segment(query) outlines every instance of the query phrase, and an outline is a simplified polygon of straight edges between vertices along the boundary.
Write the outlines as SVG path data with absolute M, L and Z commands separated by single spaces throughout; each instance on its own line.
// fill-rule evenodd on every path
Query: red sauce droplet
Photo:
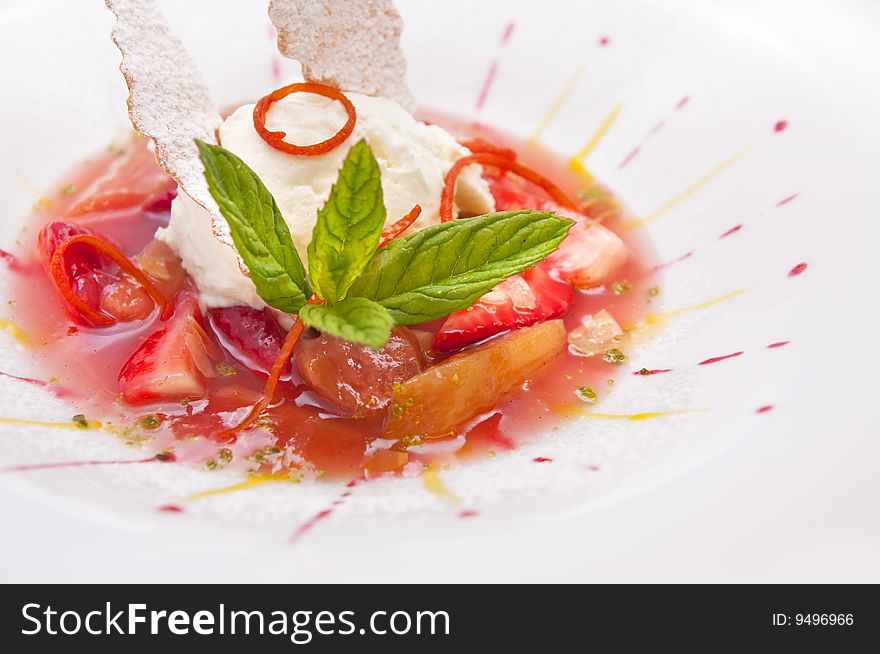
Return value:
M 689 101 L 690 100 L 689 96 L 684 96 L 676 105 L 674 109 L 679 110 L 685 106 Z
M 769 349 L 773 349 L 777 348 L 782 347 L 790 343 L 790 341 L 781 341 L 779 342 L 775 342 L 770 344 L 766 346 L 768 350 Z
M 639 370 L 632 373 L 633 375 L 640 376 L 647 376 L 666 373 L 672 371 L 672 369 L 650 369 L 644 368 Z
M 773 405 L 766 405 L 759 407 L 756 411 L 756 413 L 760 414 L 765 413 L 770 411 L 774 408 Z
M 776 206 L 779 207 L 784 206 L 798 197 L 798 194 L 792 194 L 788 196 L 787 196 L 778 202 Z
M 740 356 L 745 353 L 743 351 L 739 351 L 730 354 L 714 357 L 709 358 L 698 363 L 698 365 L 707 365 L 715 363 Z
M 781 132 L 787 128 L 788 124 L 789 123 L 785 120 L 781 120 L 777 122 L 776 122 L 774 126 L 774 131 L 777 132 Z
M 0 372 L 0 376 L 19 381 L 25 382 L 42 388 L 48 385 L 44 381 L 33 378 L 20 376 L 4 372 Z
M 158 508 L 158 511 L 162 512 L 173 513 L 183 513 L 184 509 L 177 505 L 165 505 Z
M 552 458 L 542 457 L 537 457 L 533 459 L 534 462 L 539 463 L 543 463 L 552 462 L 553 460 Z
M 610 38 L 606 36 L 602 36 L 598 41 L 600 46 L 607 46 L 610 42 Z
M 508 42 L 512 35 L 516 25 L 515 21 L 510 21 L 507 25 L 501 39 L 501 44 L 504 45 Z
M 0 249 L 0 259 L 6 262 L 11 266 L 17 264 L 17 258 L 12 254 L 5 250 Z
M 722 234 L 718 239 L 722 239 L 731 235 L 741 230 L 743 226 L 742 223 L 731 228 Z
M 600 469 L 600 467 L 596 465 L 590 465 L 589 467 L 588 465 L 588 470 L 592 472 L 598 472 Z
M 467 509 L 459 512 L 457 517 L 464 519 L 476 517 L 478 515 L 477 511 L 471 509 Z
M 799 275 L 803 273 L 807 269 L 808 265 L 807 263 L 803 262 L 798 264 L 791 269 L 788 274 L 789 277 L 794 277 Z

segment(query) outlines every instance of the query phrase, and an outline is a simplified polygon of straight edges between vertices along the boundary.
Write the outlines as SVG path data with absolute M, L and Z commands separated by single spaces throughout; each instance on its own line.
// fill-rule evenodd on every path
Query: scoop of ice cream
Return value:
M 295 245 L 304 262 L 318 212 L 327 199 L 348 151 L 358 140 L 365 139 L 378 161 L 388 224 L 394 223 L 419 203 L 423 211 L 409 232 L 439 223 L 439 207 L 444 175 L 456 160 L 470 152 L 439 126 L 420 123 L 392 99 L 347 93 L 357 112 L 356 126 L 349 138 L 333 151 L 317 156 L 294 156 L 275 149 L 262 140 L 253 125 L 253 105 L 243 105 L 227 118 L 220 129 L 220 144 L 241 158 L 253 169 L 273 195 L 288 226 Z M 203 305 L 210 307 L 245 304 L 258 308 L 264 305 L 251 282 L 241 271 L 236 253 L 214 235 L 209 213 L 181 192 L 173 203 L 169 226 L 156 234 L 181 257 L 184 266 L 200 288 Z M 304 145 L 323 141 L 335 133 L 346 120 L 346 113 L 339 103 L 313 94 L 292 94 L 274 105 L 267 116 L 267 128 L 286 132 L 286 142 Z M 478 166 L 471 166 L 462 172 L 457 185 L 456 204 L 458 210 L 470 216 L 494 210 L 494 201 Z

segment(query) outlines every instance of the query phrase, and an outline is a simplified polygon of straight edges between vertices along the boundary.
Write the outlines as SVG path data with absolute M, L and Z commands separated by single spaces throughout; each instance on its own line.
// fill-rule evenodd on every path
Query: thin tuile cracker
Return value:
M 107 7 L 118 19 L 110 37 L 122 54 L 121 70 L 129 90 L 128 111 L 130 119 L 136 131 L 154 142 L 157 162 L 191 199 L 204 208 L 211 217 L 213 234 L 222 242 L 234 248 L 229 229 L 208 189 L 202 165 L 194 140 L 199 139 L 212 143 L 217 143 L 217 131 L 222 121 L 219 111 L 198 68 L 179 39 L 175 36 L 154 0 L 105 0 Z
M 390 97 L 408 109 L 412 109 L 414 102 L 405 81 L 406 63 L 400 44 L 403 22 L 392 0 L 271 0 L 269 4 L 269 16 L 278 33 L 278 48 L 282 55 L 300 62 L 305 79 L 331 85 L 341 90 Z

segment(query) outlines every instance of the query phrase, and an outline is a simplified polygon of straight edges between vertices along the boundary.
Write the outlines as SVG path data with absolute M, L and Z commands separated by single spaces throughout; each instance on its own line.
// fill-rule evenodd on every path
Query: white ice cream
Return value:
M 289 228 L 295 244 L 304 262 L 317 213 L 326 201 L 347 152 L 359 139 L 366 139 L 378 161 L 389 225 L 408 213 L 416 203 L 422 206 L 422 213 L 411 231 L 439 223 L 439 207 L 444 175 L 454 161 L 470 153 L 442 128 L 418 122 L 395 101 L 353 93 L 346 93 L 357 109 L 357 121 L 353 134 L 340 146 L 327 154 L 316 156 L 294 156 L 278 151 L 264 142 L 253 127 L 253 105 L 244 105 L 227 118 L 220 130 L 221 145 L 239 156 L 257 173 L 274 197 Z M 234 251 L 214 236 L 207 212 L 181 192 L 172 204 L 170 225 L 157 233 L 157 238 L 165 242 L 181 257 L 184 266 L 199 287 L 203 304 L 208 307 L 239 305 L 264 306 L 252 283 L 241 271 Z M 286 141 L 306 145 L 327 139 L 345 123 L 347 116 L 341 104 L 319 96 L 299 92 L 275 104 L 268 114 L 267 128 L 287 132 Z M 482 214 L 494 210 L 494 202 L 478 166 L 472 166 L 462 172 L 457 186 L 456 203 L 458 210 L 470 214 Z

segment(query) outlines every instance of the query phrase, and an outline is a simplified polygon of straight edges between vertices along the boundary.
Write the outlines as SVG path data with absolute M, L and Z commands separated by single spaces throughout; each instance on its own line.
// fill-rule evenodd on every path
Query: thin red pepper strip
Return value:
M 263 412 L 273 400 L 282 374 L 304 330 L 304 324 L 297 315 L 286 337 L 271 369 L 259 401 L 253 405 L 247 416 L 237 425 L 226 432 L 227 436 L 233 436 L 238 432 L 248 428 L 260 418 Z M 308 300 L 308 304 L 323 304 L 323 300 L 314 295 Z
M 447 222 L 453 219 L 453 209 L 455 185 L 460 172 L 468 165 L 477 163 L 497 167 L 512 172 L 537 185 L 546 191 L 557 204 L 575 211 L 579 211 L 579 206 L 551 181 L 532 169 L 506 157 L 497 154 L 486 152 L 482 152 L 466 156 L 456 161 L 446 174 L 444 181 L 444 187 L 441 195 L 440 214 L 441 222 Z
M 469 149 L 473 153 L 487 153 L 496 154 L 504 157 L 508 159 L 515 160 L 517 156 L 516 152 L 512 149 L 498 146 L 480 137 L 460 141 L 461 145 Z
M 259 419 L 273 399 L 282 374 L 304 330 L 304 325 L 298 316 L 287 335 L 279 353 L 274 362 L 260 399 L 252 408 L 242 422 L 226 432 L 230 437 L 249 427 Z M 420 205 L 415 205 L 409 214 L 384 229 L 377 249 L 382 247 L 405 231 L 418 217 L 422 211 Z M 323 304 L 323 300 L 314 295 L 308 300 L 308 304 Z
M 356 113 L 354 105 L 342 92 L 335 88 L 315 82 L 304 82 L 289 85 L 278 89 L 260 99 L 254 107 L 253 116 L 254 127 L 263 140 L 273 148 L 289 154 L 311 156 L 324 154 L 334 149 L 349 137 L 354 129 L 356 121 Z M 303 146 L 292 144 L 283 140 L 286 135 L 283 131 L 270 131 L 266 126 L 267 114 L 272 104 L 295 92 L 305 92 L 323 96 L 341 102 L 348 115 L 348 120 L 344 125 L 335 135 L 324 141 L 315 144 Z
M 53 279 L 60 292 L 67 302 L 80 313 L 96 325 L 109 326 L 118 322 L 116 318 L 94 310 L 74 292 L 65 269 L 63 257 L 69 248 L 76 244 L 88 245 L 94 248 L 101 254 L 118 265 L 121 270 L 135 279 L 160 308 L 160 318 L 165 321 L 170 315 L 172 308 L 163 294 L 138 267 L 133 264 L 125 255 L 114 246 L 99 237 L 88 234 L 78 234 L 62 241 L 57 247 L 51 258 L 50 269 Z
M 377 249 L 380 249 L 396 238 L 412 225 L 417 219 L 421 212 L 421 207 L 417 204 L 407 215 L 383 229 Z

